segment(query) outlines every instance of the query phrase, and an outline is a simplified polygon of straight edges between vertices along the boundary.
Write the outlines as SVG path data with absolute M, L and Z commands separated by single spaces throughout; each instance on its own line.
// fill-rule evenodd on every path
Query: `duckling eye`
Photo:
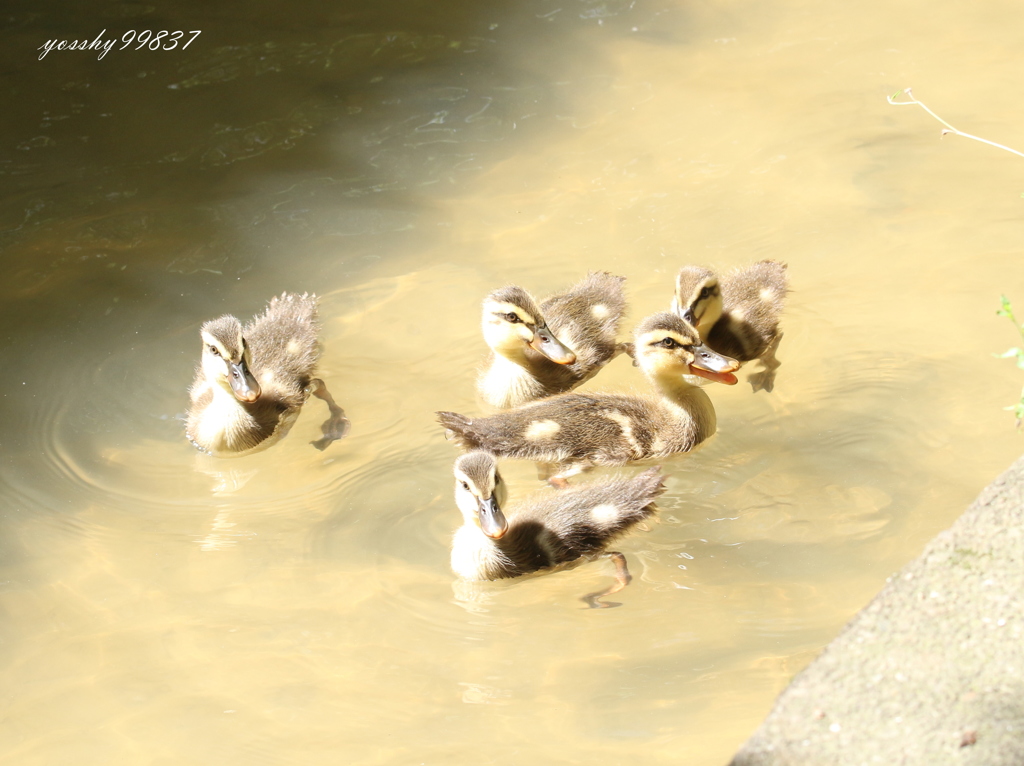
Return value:
M 704 299 L 711 295 L 712 291 L 710 287 L 703 287 L 700 293 L 700 298 Z
M 468 491 L 470 488 L 468 482 L 464 481 L 460 481 L 461 485 L 464 489 Z
M 209 352 L 215 356 L 220 356 L 220 354 L 217 348 L 213 345 L 209 345 L 208 348 Z
M 670 337 L 666 337 L 661 341 L 657 344 L 667 349 L 670 349 L 678 347 L 681 345 L 677 341 Z
M 519 316 L 515 312 L 510 312 L 505 315 L 505 319 L 509 322 L 513 324 L 519 323 L 521 321 Z

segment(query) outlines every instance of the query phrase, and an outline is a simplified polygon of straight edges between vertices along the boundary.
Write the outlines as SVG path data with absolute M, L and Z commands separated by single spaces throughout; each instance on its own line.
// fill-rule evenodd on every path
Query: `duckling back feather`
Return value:
M 617 478 L 551 492 L 540 498 L 532 497 L 522 506 L 509 513 L 508 530 L 502 538 L 491 541 L 499 555 L 489 558 L 486 572 L 480 572 L 481 579 L 508 578 L 567 563 L 602 552 L 609 543 L 655 512 L 654 500 L 664 491 L 663 478 L 656 466 L 629 479 Z
M 253 373 L 270 398 L 287 407 L 301 406 L 306 398 L 305 390 L 312 378 L 319 357 L 317 305 L 317 297 L 306 294 L 300 295 L 286 293 L 271 299 L 265 311 L 251 320 L 242 330 L 251 353 Z
M 454 412 L 438 412 L 439 421 L 465 449 L 482 449 L 497 455 L 559 463 L 584 461 L 598 465 L 617 465 L 633 460 L 688 450 L 713 433 L 714 427 L 696 418 L 682 418 L 671 422 L 664 407 L 650 399 L 615 394 L 574 394 L 561 395 L 491 416 L 471 419 Z
M 712 328 L 707 337 L 708 345 L 718 352 L 745 362 L 761 357 L 778 334 L 778 325 L 787 287 L 786 265 L 777 261 L 765 260 L 734 272 L 721 281 L 722 297 L 724 308 L 723 316 Z
M 594 376 L 617 352 L 617 333 L 626 308 L 623 286 L 625 278 L 605 272 L 589 272 L 587 277 L 564 293 L 550 297 L 542 302 L 541 309 L 555 335 L 575 352 L 578 360 L 567 367 L 572 373 L 577 385 Z

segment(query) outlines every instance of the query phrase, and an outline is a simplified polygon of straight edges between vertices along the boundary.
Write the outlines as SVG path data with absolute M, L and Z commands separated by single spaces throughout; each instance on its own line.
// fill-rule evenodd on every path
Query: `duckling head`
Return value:
M 234 316 L 226 315 L 207 322 L 201 327 L 201 337 L 204 344 L 201 363 L 204 375 L 208 381 L 230 391 L 239 401 L 251 403 L 256 401 L 261 393 L 261 387 L 250 371 L 251 361 L 250 352 L 243 336 L 241 323 Z
M 475 451 L 460 456 L 455 462 L 454 471 L 456 480 L 455 489 L 456 502 L 466 522 L 477 525 L 486 536 L 495 539 L 501 538 L 508 530 L 508 523 L 500 508 L 506 497 L 505 484 L 498 471 L 496 458 L 488 452 Z
M 694 375 L 733 386 L 738 380 L 732 373 L 741 365 L 736 360 L 717 353 L 702 343 L 696 328 L 671 312 L 662 312 L 645 318 L 635 330 L 635 353 L 637 362 L 645 374 L 655 382 L 664 382 L 674 387 L 679 385 L 682 375 Z
M 482 323 L 485 340 L 493 351 L 513 361 L 521 360 L 526 354 L 526 347 L 530 348 L 557 364 L 572 364 L 576 359 L 574 352 L 566 347 L 549 329 L 535 301 L 525 290 L 515 285 L 502 288 L 490 294 L 484 301 Z
M 676 289 L 672 305 L 673 311 L 687 322 L 705 333 L 718 321 L 723 311 L 723 301 L 718 278 L 710 270 L 695 266 L 688 266 L 681 269 L 676 280 Z

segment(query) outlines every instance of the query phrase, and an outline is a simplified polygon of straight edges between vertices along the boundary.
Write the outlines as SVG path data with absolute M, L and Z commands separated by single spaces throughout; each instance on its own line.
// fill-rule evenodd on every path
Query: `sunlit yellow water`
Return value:
M 5 276 L 0 282 L 0 455 L 0 761 L 21 764 L 503 764 L 568 763 L 723 764 L 769 709 L 776 694 L 882 585 L 1022 450 L 1009 412 L 1024 380 L 1011 361 L 993 358 L 1017 339 L 995 310 L 1004 292 L 1024 311 L 1021 259 L 1024 160 L 965 139 L 939 136 L 939 125 L 918 108 L 888 106 L 885 96 L 907 86 L 958 128 L 1024 149 L 1019 91 L 1024 12 L 1016 3 L 803 3 L 529 0 L 520 3 L 256 4 L 18 4 L 0 35 L 6 119 L 0 125 L 1 223 Z M 662 462 L 669 483 L 658 522 L 621 542 L 635 577 L 616 610 L 585 611 L 578 597 L 609 583 L 610 565 L 599 561 L 545 577 L 467 588 L 448 572 L 448 540 L 458 522 L 449 467 L 456 453 L 432 418 L 435 409 L 480 412 L 472 381 L 485 352 L 478 327 L 481 296 L 510 281 L 544 296 L 599 268 L 627 276 L 631 323 L 668 305 L 674 271 L 689 261 L 725 268 L 766 257 L 787 261 L 792 284 L 774 394 L 714 386 L 720 433 L 697 453 Z M 321 453 L 309 446 L 326 411 L 313 400 L 287 438 L 270 451 L 231 461 L 198 456 L 182 434 L 201 321 L 227 311 L 249 317 L 281 290 L 314 290 L 323 297 L 323 377 L 352 420 L 352 435 Z M 39 62 L 36 48 L 49 39 L 91 37 L 132 29 L 203 29 L 188 51 L 53 52 Z M 643 390 L 640 374 L 621 357 L 587 386 L 595 390 Z M 541 489 L 532 465 L 506 464 L 515 495 Z

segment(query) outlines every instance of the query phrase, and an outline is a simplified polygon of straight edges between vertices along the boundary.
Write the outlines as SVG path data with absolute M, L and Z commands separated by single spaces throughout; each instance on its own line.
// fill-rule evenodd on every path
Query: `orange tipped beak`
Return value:
M 691 365 L 689 369 L 691 374 L 703 378 L 728 385 L 735 385 L 738 381 L 737 377 L 730 372 L 726 372 L 720 373 L 707 370 Z
M 479 502 L 478 517 L 481 529 L 487 537 L 494 539 L 499 539 L 504 536 L 508 529 L 508 523 L 496 500 L 493 496 L 488 499 Z
M 255 402 L 261 394 L 261 387 L 249 370 L 243 358 L 237 363 L 229 363 L 229 383 L 234 394 L 239 401 L 250 403 Z
M 728 385 L 734 385 L 739 381 L 732 373 L 740 367 L 740 363 L 735 359 L 719 354 L 702 344 L 694 349 L 695 360 L 689 366 L 690 373 L 703 378 Z
M 534 349 L 555 363 L 564 365 L 575 363 L 576 355 L 556 338 L 546 325 L 536 327 L 534 338 L 530 345 Z

